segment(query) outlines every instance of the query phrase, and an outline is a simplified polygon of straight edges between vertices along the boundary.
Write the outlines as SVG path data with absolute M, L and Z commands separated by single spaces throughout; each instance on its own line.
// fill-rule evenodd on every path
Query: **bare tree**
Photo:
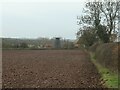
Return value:
M 118 21 L 118 16 L 119 16 L 118 12 L 120 9 L 119 5 L 120 7 L 120 1 L 112 2 L 114 1 L 106 0 L 104 3 L 103 1 L 100 7 L 100 9 L 102 13 L 105 17 L 104 18 L 104 22 L 106 25 L 108 29 L 107 30 L 108 36 L 109 34 L 109 40 L 111 36 L 111 35 L 113 32 L 113 30 L 115 34 L 117 30 L 115 29 Z
M 113 2 L 109 0 L 104 0 L 104 2 L 87 2 L 85 7 L 83 16 L 80 17 L 82 18 L 76 18 L 80 20 L 78 24 L 79 25 L 83 26 L 81 27 L 79 32 L 77 33 L 77 37 L 80 31 L 81 32 L 80 35 L 83 31 L 83 27 L 85 26 L 90 27 L 88 26 L 92 26 L 96 29 L 92 29 L 95 31 L 93 32 L 97 34 L 99 38 L 103 40 L 103 42 L 110 42 L 112 34 L 116 34 L 117 30 L 116 27 L 118 23 L 118 16 L 119 16 L 118 12 L 120 9 L 120 1 Z M 100 27 L 104 27 L 104 31 L 103 29 L 102 31 L 103 28 Z M 102 36 L 107 35 L 104 37 Z M 103 33 L 104 35 L 101 34 Z

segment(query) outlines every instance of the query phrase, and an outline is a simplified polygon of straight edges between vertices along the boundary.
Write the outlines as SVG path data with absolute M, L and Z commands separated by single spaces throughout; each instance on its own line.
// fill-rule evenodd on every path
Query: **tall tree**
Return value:
M 114 32 L 115 34 L 117 30 L 116 28 L 117 22 L 118 24 L 118 19 L 119 13 L 118 12 L 120 9 L 120 1 L 114 1 L 114 2 L 111 0 L 106 0 L 104 3 L 103 1 L 100 7 L 100 9 L 102 13 L 104 16 L 104 21 L 108 29 L 107 30 L 108 36 L 109 34 L 109 39 L 112 39 L 110 37 L 112 36 L 110 35 Z
M 81 27 L 82 29 L 79 30 L 81 31 L 80 35 L 83 31 L 83 27 L 84 26 L 94 26 L 95 30 L 94 31 L 99 38 L 101 40 L 106 43 L 109 42 L 110 42 L 112 34 L 116 34 L 117 29 L 116 28 L 116 27 L 118 20 L 117 18 L 119 14 L 118 13 L 119 9 L 120 11 L 120 1 L 113 2 L 109 0 L 104 0 L 104 2 L 87 2 L 85 7 L 83 16 L 80 17 L 82 18 L 77 18 L 81 21 L 79 21 L 78 25 L 81 25 L 82 27 Z M 107 36 L 104 36 L 105 35 Z

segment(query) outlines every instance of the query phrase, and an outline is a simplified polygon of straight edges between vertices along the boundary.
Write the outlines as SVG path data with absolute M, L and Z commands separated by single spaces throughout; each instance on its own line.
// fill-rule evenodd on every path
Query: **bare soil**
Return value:
M 89 56 L 86 52 L 79 50 L 3 50 L 3 57 L 2 61 L 3 65 L 2 80 L 3 88 L 99 88 L 103 87 L 100 82 L 100 75 L 97 70 L 93 63 L 90 61 L 90 57 Z

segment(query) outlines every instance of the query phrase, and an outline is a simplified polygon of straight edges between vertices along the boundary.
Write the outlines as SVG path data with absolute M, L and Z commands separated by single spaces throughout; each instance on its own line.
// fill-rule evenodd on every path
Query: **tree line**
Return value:
M 55 43 L 55 39 L 53 38 L 49 39 L 51 38 L 45 38 L 39 37 L 41 38 L 33 39 L 27 39 L 13 38 L 2 38 L 2 48 L 5 49 L 10 49 L 8 48 L 15 49 L 26 49 L 24 48 L 31 49 L 42 49 L 55 48 L 54 43 Z M 74 48 L 74 40 L 62 39 L 62 37 L 60 41 L 61 47 L 61 48 L 68 49 Z

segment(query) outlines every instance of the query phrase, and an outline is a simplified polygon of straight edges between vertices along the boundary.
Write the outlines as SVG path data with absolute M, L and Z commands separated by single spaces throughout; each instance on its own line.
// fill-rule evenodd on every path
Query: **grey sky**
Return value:
M 65 1 L 67 2 L 49 2 L 46 0 L 46 2 L 32 2 L 25 0 L 25 2 L 15 2 L 14 1 L 12 2 L 2 2 L 2 11 L 0 12 L 1 14 L 2 22 L 0 22 L 2 27 L 2 36 L 5 37 L 12 37 L 25 38 L 29 38 L 46 37 L 50 38 L 58 36 L 69 39 L 74 39 L 76 38 L 75 33 L 77 32 L 78 28 L 76 20 L 77 15 L 81 15 L 83 9 L 84 3 L 85 2 L 77 2 L 77 0 L 74 3 L 74 0 L 71 2 Z

